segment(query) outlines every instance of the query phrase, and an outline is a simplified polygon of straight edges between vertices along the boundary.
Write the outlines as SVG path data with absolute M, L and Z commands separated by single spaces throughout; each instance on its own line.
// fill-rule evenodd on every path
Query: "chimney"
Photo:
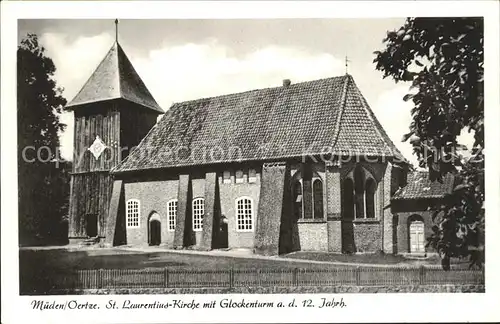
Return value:
M 291 84 L 291 80 L 289 79 L 284 79 L 283 82 L 283 86 L 286 87 L 290 86 Z

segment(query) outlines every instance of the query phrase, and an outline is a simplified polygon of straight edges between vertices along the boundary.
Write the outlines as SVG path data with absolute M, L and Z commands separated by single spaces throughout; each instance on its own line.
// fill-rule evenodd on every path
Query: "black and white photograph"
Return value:
M 16 28 L 9 31 L 13 75 L 8 79 L 14 92 L 8 106 L 4 102 L 5 83 L 2 77 L 2 191 L 14 198 L 2 202 L 2 264 L 7 234 L 12 258 L 9 280 L 28 311 L 38 314 L 66 317 L 65 312 L 121 312 L 120 320 L 134 320 L 129 310 L 158 313 L 190 310 L 200 316 L 216 309 L 246 312 L 253 310 L 279 313 L 318 312 L 307 320 L 330 321 L 335 312 L 359 312 L 362 306 L 356 298 L 392 298 L 408 305 L 427 296 L 426 306 L 443 297 L 483 298 L 485 309 L 498 295 L 498 284 L 485 279 L 498 253 L 498 173 L 490 173 L 499 163 L 493 142 L 486 153 L 485 142 L 492 142 L 498 127 L 487 110 L 498 110 L 498 65 L 487 60 L 498 60 L 498 30 L 494 31 L 496 39 L 485 46 L 489 26 L 498 26 L 498 15 L 450 14 L 415 15 L 411 12 L 383 16 L 326 14 L 307 17 L 281 16 L 275 4 L 276 17 L 259 14 L 255 17 L 166 16 L 150 18 L 139 15 L 106 12 L 106 17 L 18 17 Z M 8 176 L 4 142 L 9 142 L 10 149 Z M 163 321 L 187 321 L 189 317 L 159 318 Z M 484 8 L 500 8 L 492 2 L 480 1 Z M 13 119 L 3 123 L 7 108 Z M 266 11 L 266 3 L 260 3 L 257 12 Z M 7 178 L 18 186 L 6 186 Z M 2 266 L 2 284 L 7 280 Z

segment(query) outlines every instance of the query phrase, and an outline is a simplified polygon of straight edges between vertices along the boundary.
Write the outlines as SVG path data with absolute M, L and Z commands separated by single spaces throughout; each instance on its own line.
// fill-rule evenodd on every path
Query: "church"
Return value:
M 166 112 L 156 103 L 117 40 L 88 80 L 66 108 L 74 113 L 74 150 L 69 213 L 69 244 L 85 242 L 99 243 L 105 246 L 130 245 L 159 245 L 174 249 L 250 249 L 258 254 L 275 255 L 297 251 L 320 251 L 336 253 L 426 253 L 425 238 L 432 226 L 428 205 L 452 189 L 453 178 L 441 183 L 430 183 L 420 172 L 409 172 L 409 164 L 388 136 L 349 74 L 311 81 L 294 83 L 285 79 L 280 86 L 175 103 Z

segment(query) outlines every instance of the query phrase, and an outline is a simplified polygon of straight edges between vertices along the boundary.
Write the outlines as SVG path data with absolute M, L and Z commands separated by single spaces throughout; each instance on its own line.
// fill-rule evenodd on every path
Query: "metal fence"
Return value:
M 383 286 L 406 285 L 443 285 L 447 284 L 460 285 L 476 285 L 484 284 L 484 272 L 480 270 L 471 270 L 461 269 L 445 271 L 439 268 L 425 267 L 408 268 L 394 267 L 348 267 L 350 268 L 328 269 L 235 269 L 211 270 L 158 268 L 136 269 L 99 269 L 79 270 L 62 273 L 53 273 L 42 276 L 48 290 L 59 289 L 105 289 L 128 288 L 222 288 L 245 287 L 261 287 L 354 286 Z

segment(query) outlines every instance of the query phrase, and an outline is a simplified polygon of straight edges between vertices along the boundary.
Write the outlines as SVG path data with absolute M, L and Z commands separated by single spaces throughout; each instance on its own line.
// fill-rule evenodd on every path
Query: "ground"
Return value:
M 154 268 L 153 272 L 163 269 L 188 271 L 197 270 L 222 270 L 226 272 L 231 269 L 246 271 L 263 270 L 280 271 L 298 271 L 292 269 L 317 270 L 338 270 L 355 267 L 368 268 L 418 267 L 420 265 L 435 265 L 440 262 L 432 257 L 425 260 L 410 260 L 400 256 L 371 254 L 359 255 L 343 255 L 313 252 L 298 252 L 283 256 L 277 256 L 265 257 L 252 254 L 250 250 L 212 251 L 205 252 L 184 250 L 180 251 L 174 251 L 159 247 L 152 247 L 132 248 L 128 247 L 102 248 L 69 248 L 65 247 L 39 248 L 21 248 L 19 252 L 20 262 L 20 288 L 21 294 L 43 293 L 49 290 L 47 278 L 65 278 L 75 270 L 88 269 L 139 269 Z M 453 268 L 462 267 L 460 263 Z
M 50 270 L 95 269 L 101 268 L 110 269 L 122 269 L 155 268 L 159 267 L 219 269 L 236 268 L 317 268 L 335 268 L 353 265 L 404 265 L 413 266 L 435 264 L 440 264 L 435 258 L 423 260 L 412 260 L 400 256 L 371 254 L 347 255 L 326 253 L 304 252 L 297 252 L 281 257 L 256 258 L 246 251 L 220 252 L 205 252 L 201 254 L 197 254 L 187 251 L 183 253 L 152 248 L 132 249 L 120 248 L 70 250 L 64 248 L 56 248 L 52 249 L 21 249 L 19 253 L 20 259 L 20 269 L 28 268 L 36 264 L 40 268 Z M 304 260 L 312 260 L 313 262 L 304 262 Z

